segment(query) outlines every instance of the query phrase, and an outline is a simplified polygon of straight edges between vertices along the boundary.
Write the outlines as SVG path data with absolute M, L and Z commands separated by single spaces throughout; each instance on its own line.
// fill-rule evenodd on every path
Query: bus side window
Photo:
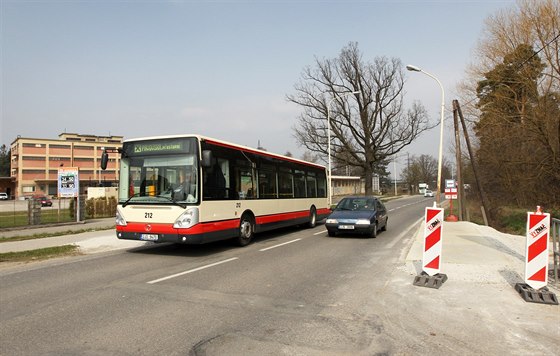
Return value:
M 220 200 L 229 198 L 228 190 L 229 184 L 229 161 L 225 159 L 216 159 L 212 166 L 204 170 L 204 185 L 203 192 L 204 198 L 211 200 Z
M 253 178 L 252 171 L 251 167 L 247 166 L 245 167 L 238 167 L 236 176 L 237 180 L 236 189 L 238 193 L 240 199 L 251 199 L 255 198 L 254 195 Z

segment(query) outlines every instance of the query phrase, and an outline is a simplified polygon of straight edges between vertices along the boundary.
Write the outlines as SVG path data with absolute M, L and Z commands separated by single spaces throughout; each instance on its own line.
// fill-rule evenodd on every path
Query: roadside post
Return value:
M 515 288 L 525 301 L 537 303 L 558 305 L 558 300 L 555 294 L 549 291 L 547 287 L 548 279 L 548 269 L 550 225 L 550 214 L 541 212 L 541 206 L 537 206 L 537 212 L 528 212 L 527 225 L 527 234 L 525 260 L 525 283 L 516 283 Z
M 442 246 L 442 227 L 443 223 L 444 209 L 436 207 L 436 202 L 433 208 L 426 207 L 424 221 L 424 234 L 422 262 L 422 271 L 420 275 L 416 276 L 412 285 L 438 289 L 447 279 L 447 275 L 440 273 Z

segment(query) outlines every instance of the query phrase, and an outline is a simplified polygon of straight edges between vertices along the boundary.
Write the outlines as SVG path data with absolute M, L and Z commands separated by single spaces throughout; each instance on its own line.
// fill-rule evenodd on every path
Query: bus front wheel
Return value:
M 244 214 L 240 220 L 239 233 L 239 237 L 237 238 L 237 242 L 239 246 L 244 246 L 248 245 L 251 241 L 254 233 L 254 225 L 252 219 L 248 214 Z
M 314 228 L 316 226 L 317 214 L 315 207 L 312 207 L 310 210 L 310 219 L 308 223 L 308 227 L 310 228 Z

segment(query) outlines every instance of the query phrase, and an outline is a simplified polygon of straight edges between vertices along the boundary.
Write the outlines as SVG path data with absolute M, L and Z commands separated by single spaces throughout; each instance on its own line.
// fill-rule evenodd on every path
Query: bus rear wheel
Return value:
M 239 231 L 239 235 L 237 239 L 237 244 L 240 246 L 244 246 L 248 245 L 251 241 L 253 237 L 254 231 L 254 224 L 252 219 L 249 215 L 245 214 L 240 219 Z

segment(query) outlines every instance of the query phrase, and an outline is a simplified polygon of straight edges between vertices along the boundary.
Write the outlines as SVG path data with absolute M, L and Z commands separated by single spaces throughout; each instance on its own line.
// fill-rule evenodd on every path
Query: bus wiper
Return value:
M 141 193 L 136 193 L 134 194 L 127 199 L 122 205 L 124 207 L 126 207 L 132 198 L 136 197 L 141 195 Z
M 176 205 L 179 206 L 184 209 L 185 207 L 186 209 L 187 204 L 183 203 L 183 204 L 178 202 L 174 199 L 164 195 L 157 195 L 157 197 L 166 199 Z

